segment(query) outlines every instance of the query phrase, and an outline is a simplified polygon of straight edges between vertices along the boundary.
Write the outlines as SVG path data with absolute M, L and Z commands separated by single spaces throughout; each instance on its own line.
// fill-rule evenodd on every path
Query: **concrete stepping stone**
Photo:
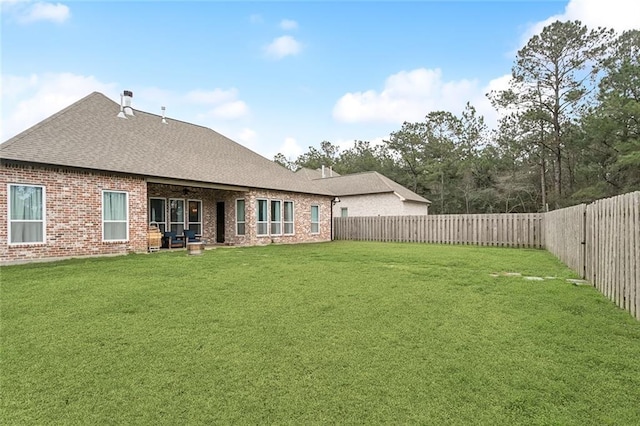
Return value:
M 580 279 L 566 279 L 566 281 L 574 284 L 575 285 L 590 285 L 588 282 L 588 281 Z

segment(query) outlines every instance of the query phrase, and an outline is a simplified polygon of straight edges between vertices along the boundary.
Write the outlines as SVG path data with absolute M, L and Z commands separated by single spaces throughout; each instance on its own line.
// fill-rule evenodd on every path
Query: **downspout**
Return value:
M 330 241 L 334 241 L 333 224 L 333 209 L 334 205 L 340 202 L 340 199 L 336 196 L 331 200 L 330 204 L 331 208 L 330 217 Z
M 330 202 L 330 241 L 332 241 L 334 240 L 333 233 L 333 207 L 334 205 L 333 198 Z

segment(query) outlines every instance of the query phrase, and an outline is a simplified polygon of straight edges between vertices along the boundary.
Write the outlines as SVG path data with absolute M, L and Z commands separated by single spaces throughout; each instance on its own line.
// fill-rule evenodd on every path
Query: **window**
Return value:
M 169 203 L 170 211 L 170 231 L 174 232 L 178 235 L 182 235 L 184 231 L 184 199 L 170 199 Z
M 267 200 L 263 199 L 257 199 L 257 235 L 268 235 L 268 219 Z
M 341 210 L 341 217 L 348 217 L 348 208 L 344 207 L 342 207 Z
M 153 222 L 157 223 L 159 228 L 160 232 L 164 233 L 166 229 L 166 199 L 162 198 L 151 198 L 149 204 L 149 223 Z
M 9 242 L 13 244 L 34 243 L 45 243 L 45 208 L 46 204 L 45 197 L 45 190 L 44 186 L 27 185 L 13 185 L 9 184 Z
M 284 201 L 284 234 L 289 235 L 294 234 L 294 208 L 293 201 Z
M 236 235 L 245 235 L 245 199 L 236 199 Z
M 271 208 L 270 211 L 270 231 L 271 235 L 280 235 L 282 232 L 282 213 L 281 211 L 282 205 L 281 201 L 277 200 L 272 200 L 270 203 Z
M 312 234 L 316 234 L 320 232 L 319 213 L 319 206 L 317 205 L 312 205 L 311 208 L 311 232 Z
M 198 235 L 202 235 L 202 202 L 199 200 L 188 200 L 188 229 L 195 232 Z
M 124 241 L 128 240 L 128 193 L 119 191 L 103 191 L 103 241 Z

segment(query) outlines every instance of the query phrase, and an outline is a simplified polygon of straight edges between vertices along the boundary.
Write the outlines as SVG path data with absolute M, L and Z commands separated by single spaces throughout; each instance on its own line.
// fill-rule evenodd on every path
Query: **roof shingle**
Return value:
M 100 93 L 95 92 L 82 99 L 0 145 L 0 158 L 4 159 L 140 175 L 150 177 L 165 178 L 217 184 L 326 195 L 333 195 L 328 189 L 304 178 L 248 149 L 226 137 L 206 127 L 167 118 L 167 124 L 162 123 L 161 116 L 135 110 L 135 117 L 118 118 L 119 105 Z
M 375 171 L 321 178 L 321 172 L 305 169 L 301 169 L 295 173 L 304 175 L 316 182 L 322 185 L 328 190 L 338 196 L 359 195 L 394 192 L 406 200 L 421 203 L 430 203 L 430 201 L 381 174 Z

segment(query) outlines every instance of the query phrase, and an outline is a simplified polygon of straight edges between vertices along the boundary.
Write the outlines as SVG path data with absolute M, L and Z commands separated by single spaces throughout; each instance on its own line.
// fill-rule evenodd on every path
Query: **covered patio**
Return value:
M 244 203 L 237 200 L 243 200 L 249 188 L 229 187 L 222 187 L 218 185 L 198 184 L 183 182 L 162 181 L 160 182 L 148 180 L 147 188 L 148 194 L 148 221 L 151 226 L 156 226 L 163 237 L 162 248 L 186 247 L 186 233 L 207 245 L 238 243 L 238 238 L 236 226 L 236 210 L 238 205 L 244 208 Z M 173 245 L 168 232 L 173 238 Z M 245 216 L 243 211 L 239 217 Z

